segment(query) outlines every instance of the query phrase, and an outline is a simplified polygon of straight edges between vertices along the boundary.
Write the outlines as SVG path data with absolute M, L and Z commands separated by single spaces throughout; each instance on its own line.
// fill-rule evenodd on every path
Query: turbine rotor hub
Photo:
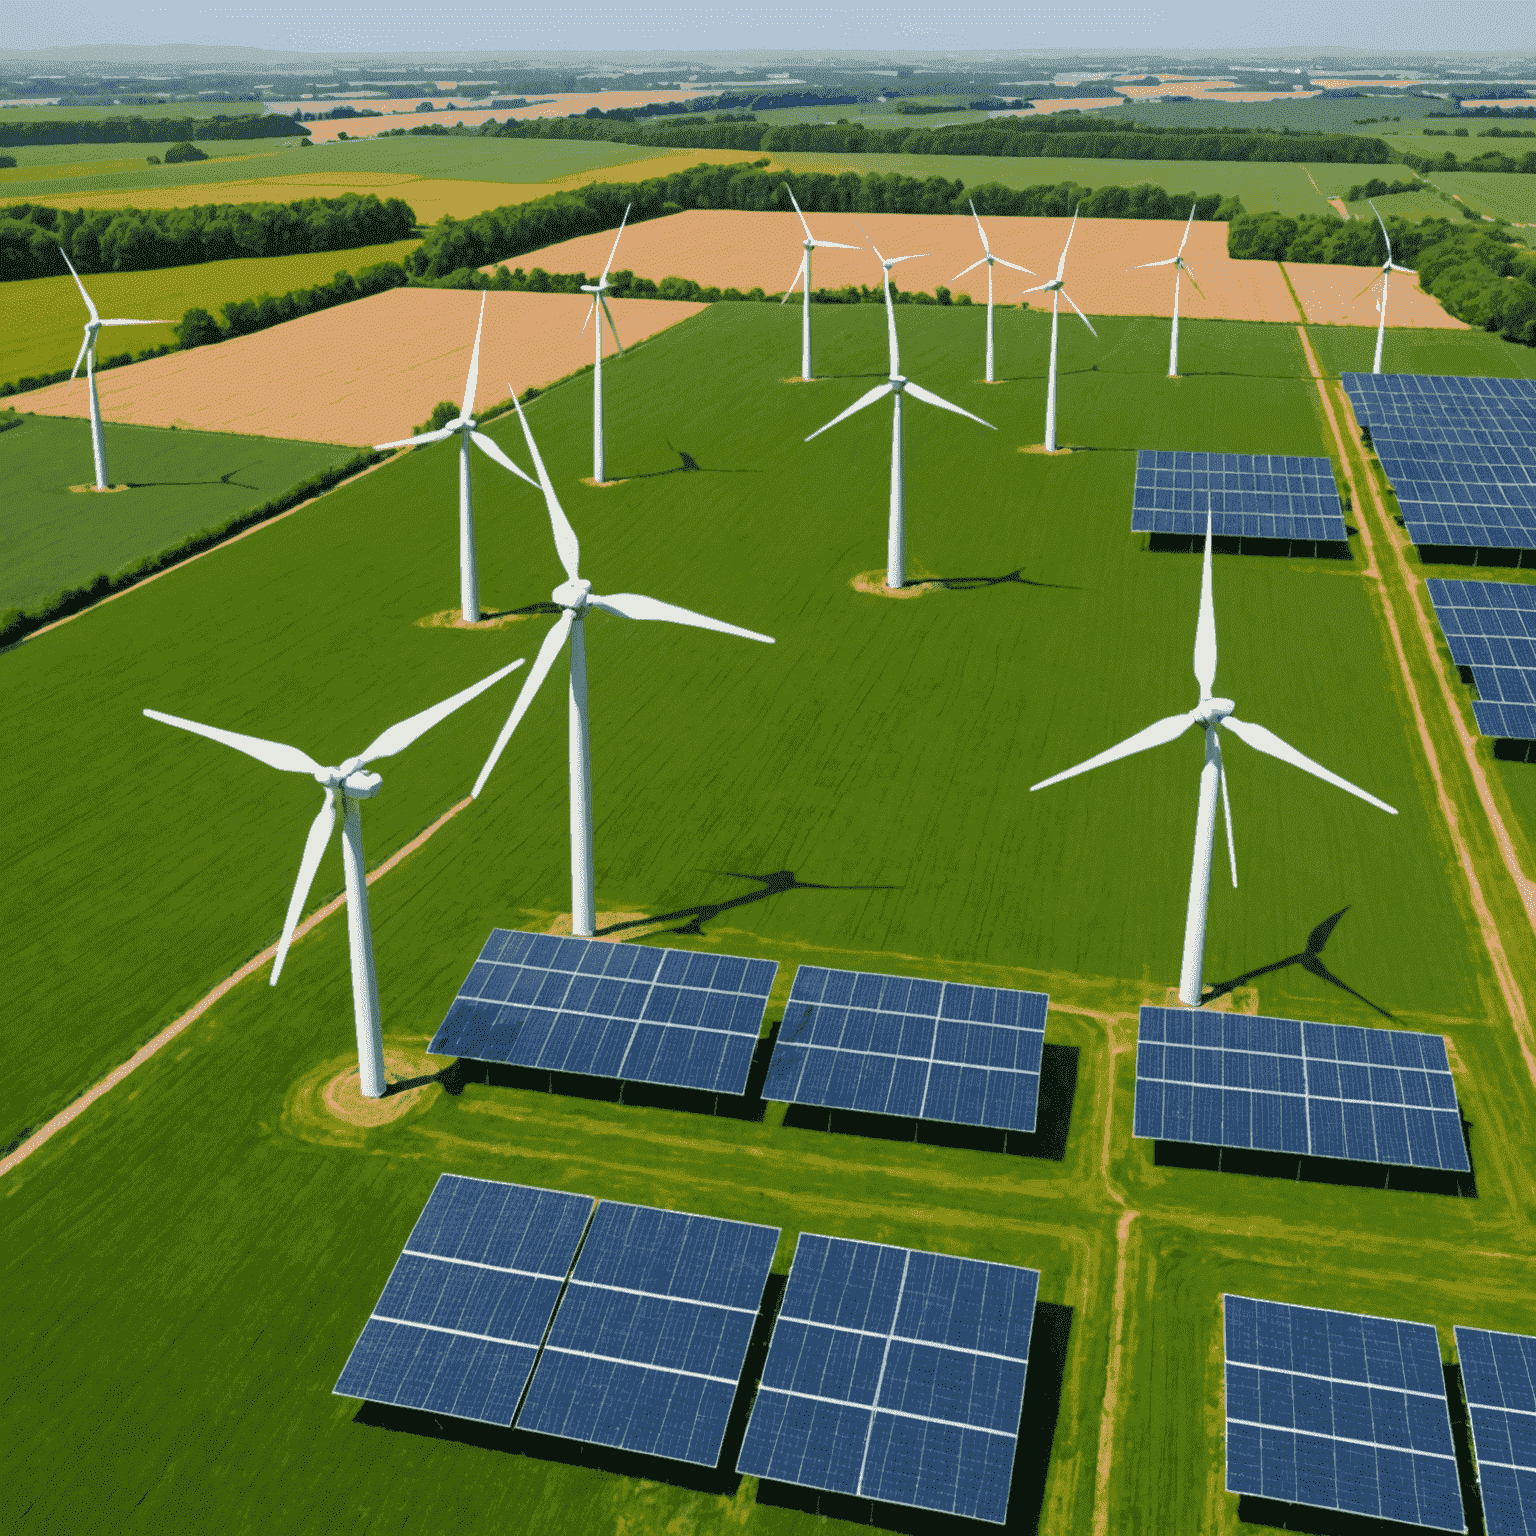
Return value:
M 909 381 L 906 377 L 898 374 L 891 374 L 889 381 L 894 392 L 899 395 L 904 391 Z
M 1215 697 L 1202 701 L 1197 708 L 1197 718 L 1203 725 L 1217 725 L 1235 711 L 1235 702 L 1229 699 Z
M 562 608 L 567 609 L 579 615 L 587 605 L 588 595 L 591 590 L 591 582 L 579 578 L 561 584 L 551 593 L 551 601 Z

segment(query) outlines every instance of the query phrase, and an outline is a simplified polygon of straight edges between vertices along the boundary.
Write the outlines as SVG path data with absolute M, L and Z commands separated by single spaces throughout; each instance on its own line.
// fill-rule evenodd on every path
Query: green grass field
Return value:
M 353 453 L 332 445 L 109 424 L 104 429 L 111 482 L 132 487 L 106 496 L 71 493 L 69 485 L 94 483 L 88 421 L 34 416 L 0 439 L 0 609 L 28 608 L 61 589 L 89 582 L 99 571 L 113 574 L 197 531 L 219 525 L 241 511 L 267 501 Z
M 268 109 L 265 103 L 246 101 L 215 102 L 196 100 L 178 100 L 147 105 L 77 106 L 44 105 L 0 108 L 0 124 L 42 121 L 90 121 L 137 116 L 149 119 L 210 117 L 222 115 L 232 117 L 265 115 Z
M 918 574 L 1006 579 L 895 603 L 849 590 L 852 576 L 883 566 L 889 417 L 879 406 L 808 446 L 800 441 L 885 372 L 879 309 L 819 309 L 817 386 L 780 384 L 798 354 L 798 319 L 763 306 L 721 305 L 643 345 L 608 373 L 609 467 L 626 485 L 584 488 L 591 397 L 581 380 L 549 392 L 530 411 L 597 591 L 641 590 L 776 635 L 773 649 L 670 626 L 590 621 L 598 908 L 697 917 L 704 936 L 660 942 L 780 959 L 779 1006 L 799 961 L 1050 990 L 1048 1041 L 1077 1054 L 1064 1154 L 1059 1161 L 788 1129 L 774 1105 L 760 1124 L 472 1084 L 455 1097 L 434 1088 L 399 1121 L 364 1132 L 329 1116 L 319 1091 L 353 1059 L 345 926 L 338 914 L 295 947 L 278 990 L 253 977 L 2 1183 L 15 1382 L 2 1481 L 18 1523 L 41 1530 L 412 1530 L 424 1515 L 466 1531 L 823 1535 L 860 1528 L 758 1503 L 751 1479 L 721 1494 L 613 1471 L 507 1436 L 483 1446 L 370 1427 L 329 1390 L 434 1179 L 444 1169 L 782 1225 L 781 1273 L 800 1230 L 879 1239 L 1036 1266 L 1062 1373 L 1057 1422 L 1030 1420 L 1024 1481 L 1040 1481 L 1040 1532 L 1240 1533 L 1221 1475 L 1219 1295 L 1224 1290 L 1428 1321 L 1529 1329 L 1532 1085 L 1495 992 L 1357 540 L 1351 563 L 1215 557 L 1221 685 L 1241 711 L 1399 807 L 1396 819 L 1238 747 L 1228 754 L 1242 885 L 1214 884 L 1206 976 L 1215 981 L 1295 952 L 1314 923 L 1348 903 L 1327 963 L 1404 1026 L 1449 1034 L 1477 1166 L 1477 1200 L 1161 1168 L 1130 1134 L 1136 1003 L 1162 999 L 1177 970 L 1199 752 L 1188 740 L 1031 797 L 1027 785 L 1190 703 L 1199 561 L 1145 552 L 1128 525 L 1135 447 L 1329 452 L 1294 327 L 1185 322 L 1181 381 L 1165 380 L 1165 324 L 1106 318 L 1098 341 L 1063 330 L 1060 430 L 1071 456 L 1019 455 L 1042 429 L 1046 317 L 999 314 L 1000 386 L 980 385 L 981 314 L 906 308 L 900 316 L 906 371 L 1001 430 L 914 407 L 908 414 L 909 553 Z M 144 704 L 294 743 L 328 761 L 356 750 L 384 724 L 537 647 L 546 618 L 480 634 L 417 626 L 457 597 L 452 450 L 410 454 L 289 519 L 5 654 L 5 804 L 21 807 L 5 894 L 5 1018 L 17 1021 L 0 1128 L 36 1122 L 276 935 L 316 787 L 140 718 Z M 543 927 L 567 906 L 565 727 L 557 678 L 535 704 L 484 795 L 371 892 L 387 1046 L 420 1050 L 492 925 Z M 364 812 L 373 864 L 465 793 L 511 700 L 515 677 L 385 768 L 385 790 Z M 538 496 L 475 463 L 484 601 L 503 610 L 541 600 L 561 577 Z M 1259 982 L 1262 1011 L 1380 1023 L 1362 1003 L 1294 966 Z M 782 869 L 802 887 L 714 912 Z M 1531 975 L 1531 936 L 1511 929 L 1516 975 Z M 316 903 L 340 887 L 334 852 L 316 884 Z M 516 422 L 491 431 L 521 461 Z
M 174 327 L 188 307 L 202 307 L 214 314 L 231 301 L 328 282 L 338 270 L 355 271 L 381 261 L 401 261 L 420 241 L 410 240 L 360 248 L 283 257 L 251 257 L 140 272 L 94 274 L 85 281 L 102 315 L 165 319 L 168 325 L 135 328 L 128 346 L 135 352 L 175 342 Z M 7 382 L 70 367 L 79 348 L 85 310 L 71 276 L 24 279 L 3 287 L 15 321 L 7 336 L 0 373 Z M 110 342 L 103 341 L 100 356 L 112 355 Z
M 1529 228 L 1536 224 L 1536 177 L 1518 173 L 1484 172 L 1435 172 L 1429 178 L 1438 187 L 1459 197 L 1478 212 L 1492 215 Z
M 147 155 L 162 156 L 167 146 L 163 143 L 68 144 L 8 147 L 3 152 L 16 159 L 18 166 L 0 172 L 0 195 L 10 196 L 8 189 L 14 181 L 32 176 L 38 168 L 89 167 L 103 171 L 109 168 L 127 168 L 145 164 Z M 253 144 L 267 149 L 267 141 L 202 141 L 197 146 L 211 159 L 250 156 Z M 278 140 L 278 146 L 295 141 Z
M 1428 189 L 1387 195 L 1372 200 L 1362 199 L 1346 203 L 1353 217 L 1369 220 L 1374 218 L 1370 204 L 1374 200 L 1375 207 L 1383 217 L 1393 216 L 1416 221 L 1431 218 L 1455 219 L 1460 216 L 1459 209 Z

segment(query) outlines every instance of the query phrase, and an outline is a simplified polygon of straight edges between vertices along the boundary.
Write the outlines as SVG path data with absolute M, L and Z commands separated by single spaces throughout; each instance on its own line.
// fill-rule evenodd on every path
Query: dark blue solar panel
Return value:
M 796 974 L 763 1091 L 767 1099 L 1028 1131 L 1035 1129 L 1041 1059 L 1048 1002 L 1047 994 L 802 966 Z
M 429 1047 L 431 1053 L 536 1068 L 634 1080 L 736 1094 L 743 1093 L 778 962 L 495 929 Z
M 1224 1296 L 1228 1490 L 1457 1532 L 1466 1530 L 1437 1337 L 1429 1325 L 1259 1300 L 1229 1294 Z
M 780 1232 L 776 1228 L 605 1201 L 599 1208 L 552 1329 L 518 1421 L 520 1428 L 714 1467 Z
M 1536 585 L 1501 582 L 1431 579 L 1427 584 L 1437 617 L 1455 663 L 1471 669 L 1480 697 L 1473 705 L 1481 733 L 1492 737 L 1536 738 Z
M 1536 1337 L 1457 1326 L 1455 1333 L 1465 1396 L 1469 1407 L 1486 1525 L 1489 1536 L 1536 1536 Z
M 1204 535 L 1209 511 L 1214 535 L 1344 542 L 1347 536 L 1330 460 L 1290 456 L 1139 450 L 1133 502 L 1132 531 Z
M 1443 1037 L 1398 1030 L 1338 1026 L 1287 1019 L 1143 1005 L 1140 1016 L 1134 1134 L 1140 1137 L 1464 1171 L 1471 1169 Z
M 738 1464 L 741 1473 L 1001 1523 L 1005 1521 L 1039 1277 L 1037 1270 L 803 1233 L 798 1246 Z
M 1374 434 L 1387 429 L 1405 439 L 1432 444 L 1474 444 L 1488 446 L 1536 447 L 1536 387 L 1532 381 L 1444 376 L 1345 374 L 1342 380 L 1361 424 Z
M 590 1197 L 444 1174 L 440 1177 L 334 1390 L 339 1394 L 509 1426 L 592 1209 Z

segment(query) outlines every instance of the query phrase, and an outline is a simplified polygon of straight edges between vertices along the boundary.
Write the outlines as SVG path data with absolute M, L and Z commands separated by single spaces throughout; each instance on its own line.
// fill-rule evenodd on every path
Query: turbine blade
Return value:
M 1416 269 L 1410 269 L 1399 265 L 1394 262 L 1391 265 L 1391 270 L 1408 275 L 1416 275 Z
M 1035 275 L 1032 270 L 1020 265 L 999 257 L 992 258 L 999 264 L 1018 272 L 1024 273 L 1028 275 Z
M 792 294 L 806 272 L 806 259 L 803 255 L 796 273 L 781 299 L 782 306 Z
M 551 669 L 570 632 L 575 616 L 572 610 L 566 609 L 547 634 L 509 716 L 471 791 L 471 798 L 478 798 L 488 778 L 535 695 Z
M 99 314 L 93 302 L 85 289 L 77 271 L 74 267 L 62 245 L 60 244 L 59 249 L 75 281 L 92 321 L 99 320 Z
M 1201 690 L 1201 701 L 1211 698 L 1216 673 L 1218 653 L 1212 589 L 1211 546 L 1212 538 L 1213 514 L 1208 507 L 1207 528 L 1203 561 L 1201 597 L 1194 651 L 1194 671 Z
M 893 386 L 888 382 L 872 389 L 830 421 L 807 437 L 804 441 L 808 442 L 885 395 L 893 392 Z
M 827 241 L 823 240 L 814 240 L 813 243 L 818 249 L 825 248 L 832 248 L 848 250 L 856 250 L 861 248 L 857 246 L 840 242 Z
M 1050 287 L 1050 282 L 1045 283 L 1022 291 L 1021 296 L 1026 296 L 1031 293 L 1040 292 L 1045 290 Z
M 482 291 L 482 301 L 460 415 L 462 419 L 470 417 L 473 408 L 478 379 L 479 360 L 484 311 L 487 295 Z
M 951 278 L 951 282 L 959 281 L 958 280 L 985 263 L 987 258 L 984 256 L 971 264 L 960 273 Z
M 519 658 L 476 683 L 434 706 L 390 727 L 380 734 L 359 757 L 360 764 L 392 756 L 403 750 L 436 725 L 523 664 L 526 658 Z
M 632 620 L 666 621 L 720 632 L 765 643 L 775 643 L 772 637 L 726 623 L 681 607 L 638 594 L 623 593 L 606 596 L 589 595 L 589 605 Z
M 627 206 L 614 242 L 613 246 L 599 282 L 599 286 L 605 283 L 619 244 L 629 213 L 632 209 L 632 203 Z
M 888 342 L 890 374 L 894 376 L 900 375 L 899 345 L 894 314 L 894 305 L 890 289 L 889 272 L 885 276 L 884 299 L 888 323 Z
M 1358 299 L 1381 281 L 1381 274 L 1377 274 L 1360 290 L 1354 295 L 1354 299 Z
M 1171 741 L 1184 733 L 1195 721 L 1195 710 L 1186 713 L 1161 719 L 1117 745 L 1074 767 L 1031 786 L 1031 792 L 1054 784 L 1117 760 Z
M 530 485 L 538 487 L 538 482 L 508 457 L 500 447 L 486 435 L 476 430 L 469 433 L 471 439 L 481 451 Z
M 1086 315 L 1082 312 L 1063 287 L 1060 292 L 1097 340 L 1097 333 Z
M 890 259 L 889 265 L 893 266 L 901 262 L 914 259 L 927 259 L 928 253 L 916 253 L 909 255 L 905 255 Z
M 557 498 L 515 390 L 509 383 L 514 402 L 546 502 L 558 555 L 569 579 L 573 581 L 579 579 L 579 542 Z
M 584 335 L 585 330 L 590 322 L 593 314 L 597 312 L 597 296 L 595 293 L 592 298 L 592 304 L 584 318 L 580 333 Z
M 1072 223 L 1069 229 L 1069 234 L 1060 257 L 1055 280 L 1060 281 L 1063 276 L 1067 254 L 1074 234 L 1079 210 L 1075 207 Z
M 803 213 L 788 183 L 780 183 L 788 194 L 793 207 L 802 224 L 807 240 L 814 239 L 804 218 Z
M 446 426 L 438 430 L 413 436 L 409 438 L 374 446 L 376 451 L 400 448 L 412 448 L 444 440 L 453 436 L 458 429 L 452 426 Z
M 1267 728 L 1229 716 L 1220 723 L 1253 748 L 1299 768 L 1393 815 L 1398 814 L 1394 808 L 1326 769 L 1287 744 Z
M 1188 276 L 1191 283 L 1203 299 L 1206 297 L 1195 278 L 1193 272 L 1186 263 L 1184 270 L 1184 275 Z
M 85 358 L 91 343 L 91 339 L 88 333 L 84 338 L 70 377 L 71 382 L 77 376 L 81 363 Z
M 991 429 L 996 430 L 991 423 L 919 386 L 909 380 L 904 391 L 925 402 L 963 416 Z
M 883 255 L 874 244 L 867 231 L 862 224 L 857 218 L 855 221 L 862 234 L 869 249 L 874 252 L 883 265 L 884 261 Z
M 1227 846 L 1232 885 L 1235 890 L 1238 885 L 1230 803 L 1226 775 L 1220 749 L 1219 730 L 1214 739 L 1214 746 L 1224 810 Z
M 1388 264 L 1392 262 L 1392 254 L 1389 236 L 1383 219 L 1376 207 L 1373 200 L 1368 199 L 1368 203 L 1377 219 L 1382 231 L 1385 244 Z
M 110 318 L 99 321 L 100 325 L 105 326 L 140 325 L 160 325 L 172 323 L 164 320 L 152 319 Z
M 301 916 L 321 860 L 334 829 L 335 821 L 335 791 L 327 786 L 323 805 L 308 833 L 297 878 L 287 911 L 269 982 L 274 987 L 278 982 L 295 929 Z
M 607 305 L 605 297 L 599 296 L 603 315 L 606 317 L 611 334 L 620 354 L 624 354 L 624 349 L 619 339 L 613 318 Z
M 1176 256 L 1181 256 L 1187 242 L 1196 210 L 1196 205 L 1192 204 L 1190 213 L 1186 225 L 1186 227 Z
M 1178 259 L 1177 257 L 1167 259 L 1139 264 L 1128 270 L 1139 270 L 1158 267 L 1175 264 Z
M 147 717 L 189 731 L 230 747 L 282 771 L 313 774 L 322 771 L 321 766 L 301 750 L 288 745 L 221 729 L 146 708 L 142 713 Z

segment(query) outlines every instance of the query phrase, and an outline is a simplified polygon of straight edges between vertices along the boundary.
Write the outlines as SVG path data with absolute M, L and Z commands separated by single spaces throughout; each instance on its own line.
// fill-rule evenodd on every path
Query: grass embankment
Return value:
M 112 483 L 130 488 L 107 495 L 73 493 L 68 486 L 94 483 L 89 421 L 30 416 L 18 430 L 0 436 L 0 501 L 8 508 L 0 529 L 0 612 L 17 607 L 28 609 L 60 590 L 80 585 L 103 571 L 110 576 L 200 530 L 214 527 L 355 455 L 355 450 L 326 444 L 105 424 L 104 434 Z

